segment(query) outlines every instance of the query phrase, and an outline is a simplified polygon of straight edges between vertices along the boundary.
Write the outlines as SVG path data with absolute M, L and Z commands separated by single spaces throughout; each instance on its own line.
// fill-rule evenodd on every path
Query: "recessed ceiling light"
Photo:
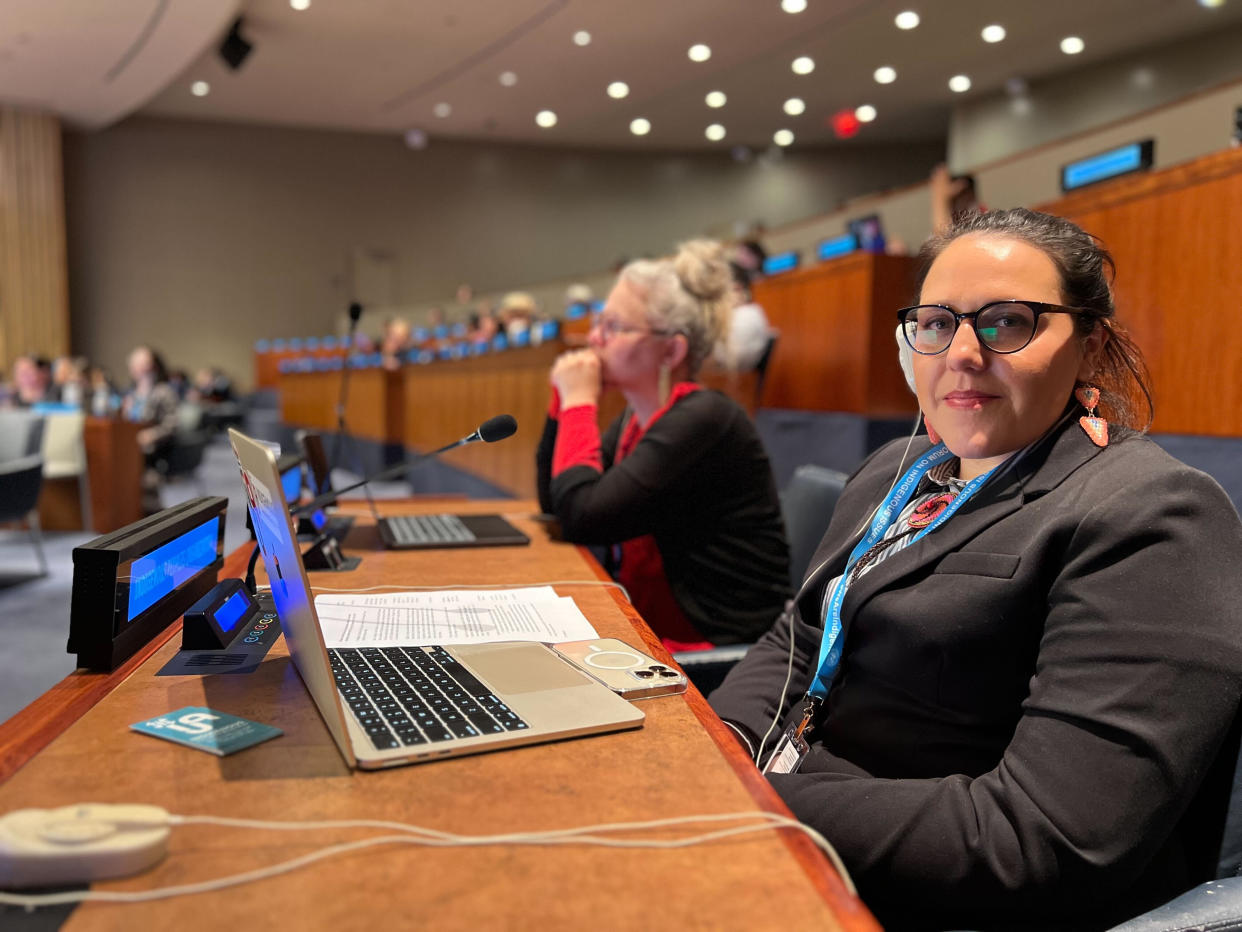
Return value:
M 877 111 L 875 107 L 868 104 L 864 104 L 855 109 L 854 114 L 857 120 L 862 123 L 868 123 L 874 121 L 877 116 Z
M 428 143 L 428 139 L 426 133 L 420 129 L 415 128 L 407 131 L 404 135 L 404 141 L 408 148 L 419 150 L 426 148 Z
M 630 126 L 631 133 L 641 136 L 649 133 L 651 129 L 651 123 L 645 118 L 639 117 L 631 121 Z
M 910 30 L 916 28 L 920 23 L 920 18 L 918 13 L 913 11 L 905 11 L 900 13 L 896 16 L 894 21 L 897 28 L 904 30 Z
M 452 111 L 452 108 L 450 104 L 446 102 L 439 102 L 433 108 L 433 112 L 436 117 L 441 118 L 445 118 L 451 115 Z
M 774 133 L 773 140 L 776 145 L 784 147 L 790 145 L 794 140 L 794 136 L 793 132 L 787 129 L 780 129 Z
M 210 86 L 208 82 L 200 80 L 192 83 L 190 88 L 191 92 L 194 96 L 201 97 L 206 96 L 210 91 Z
M 705 130 L 705 134 L 706 138 L 712 141 L 719 141 L 724 139 L 726 134 L 725 126 L 715 123 L 708 126 Z
M 949 79 L 948 84 L 950 90 L 956 93 L 962 93 L 968 91 L 971 86 L 971 81 L 969 77 L 965 75 L 960 74 L 954 76 Z
M 784 102 L 783 109 L 786 114 L 793 116 L 798 116 L 805 112 L 806 106 L 802 99 L 794 97 L 789 99 Z
M 607 95 L 615 99 L 621 99 L 627 96 L 629 92 L 629 87 L 625 82 L 619 81 L 613 81 L 607 87 Z
M 1206 8 L 1218 8 L 1224 5 L 1225 0 L 1198 0 L 1199 4 L 1200 5 Z
M 873 75 L 874 79 L 877 83 L 884 84 L 888 84 L 892 83 L 896 80 L 897 74 L 896 70 L 890 66 L 881 66 L 874 71 Z
M 815 65 L 813 59 L 808 56 L 800 56 L 791 63 L 791 68 L 795 74 L 802 75 L 807 75 L 814 71 Z
M 588 31 L 580 30 L 573 33 L 573 42 L 578 46 L 583 47 L 589 45 L 592 39 L 591 35 Z
M 498 79 L 501 85 L 508 87 L 514 86 L 518 81 L 517 75 L 511 71 L 505 71 L 500 74 Z
M 310 7 L 311 0 L 289 0 L 291 8 L 298 11 L 304 11 Z
M 796 14 L 804 11 L 807 7 L 807 0 L 782 0 L 781 7 L 784 12 L 791 14 Z
M 727 97 L 725 93 L 721 91 L 711 91 L 705 96 L 705 101 L 708 106 L 714 108 L 719 108 L 724 106 L 727 101 Z
M 1061 51 L 1068 55 L 1078 54 L 1084 50 L 1085 44 L 1081 38 L 1076 36 L 1070 36 L 1061 40 L 1060 47 Z
M 545 129 L 554 127 L 558 121 L 557 116 L 553 111 L 547 110 L 542 110 L 537 113 L 535 117 L 535 121 L 537 125 Z
M 997 43 L 1003 40 L 1006 36 L 1006 31 L 1004 27 L 998 24 L 992 24 L 983 28 L 981 32 L 981 36 L 984 41 L 988 43 Z
M 689 58 L 695 62 L 704 62 L 711 58 L 711 49 L 707 45 L 699 43 L 691 46 L 687 53 Z

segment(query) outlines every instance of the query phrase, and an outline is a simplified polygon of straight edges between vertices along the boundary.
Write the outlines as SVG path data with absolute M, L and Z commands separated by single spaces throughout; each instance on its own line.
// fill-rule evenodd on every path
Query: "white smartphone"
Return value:
M 637 699 L 686 692 L 687 680 L 682 671 L 656 660 L 625 642 L 612 638 L 561 643 L 552 645 L 553 649 L 568 661 L 624 698 Z

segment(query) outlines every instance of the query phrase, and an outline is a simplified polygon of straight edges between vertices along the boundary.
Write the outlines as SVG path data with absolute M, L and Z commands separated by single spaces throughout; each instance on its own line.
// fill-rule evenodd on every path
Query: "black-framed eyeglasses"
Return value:
M 930 304 L 903 308 L 896 313 L 905 339 L 913 351 L 922 355 L 938 355 L 948 349 L 963 319 L 970 319 L 976 336 L 982 345 L 994 353 L 1007 354 L 1018 352 L 1029 344 L 1036 333 L 1039 317 L 1047 313 L 1083 314 L 1088 312 L 1083 309 L 1033 301 L 1011 299 L 987 303 L 974 312 L 960 313 L 945 305 Z

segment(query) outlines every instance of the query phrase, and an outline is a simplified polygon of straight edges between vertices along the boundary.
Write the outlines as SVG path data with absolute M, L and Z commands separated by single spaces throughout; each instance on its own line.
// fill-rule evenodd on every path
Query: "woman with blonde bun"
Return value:
M 751 641 L 765 629 L 788 595 L 788 552 L 775 484 L 765 451 L 746 412 L 723 394 L 705 389 L 693 379 L 724 328 L 732 300 L 730 271 L 720 243 L 698 240 L 683 244 L 672 258 L 627 263 L 590 332 L 587 348 L 562 354 L 551 370 L 552 400 L 537 458 L 540 505 L 559 519 L 565 540 L 609 547 L 611 572 L 626 586 L 638 611 L 672 650 Z M 601 437 L 596 417 L 600 395 L 611 388 L 626 398 L 627 408 Z

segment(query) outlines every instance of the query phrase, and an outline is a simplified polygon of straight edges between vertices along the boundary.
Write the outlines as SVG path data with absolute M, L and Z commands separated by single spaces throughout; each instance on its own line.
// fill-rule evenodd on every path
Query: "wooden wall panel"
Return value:
M 770 362 L 763 402 L 766 407 L 854 413 L 877 416 L 911 412 L 916 408 L 896 365 L 895 311 L 909 301 L 914 264 L 912 259 L 860 253 L 761 281 L 754 288 L 755 299 L 781 334 Z
M 60 124 L 53 116 L 0 107 L 0 365 L 7 369 L 15 356 L 31 351 L 51 357 L 68 354 L 70 346 L 64 198 Z
M 1130 329 L 1150 364 L 1156 399 L 1155 431 L 1220 436 L 1242 436 L 1242 328 L 1237 326 L 1237 305 L 1242 295 L 1242 150 L 1234 148 L 1156 173 L 1126 178 L 1069 196 L 1039 208 L 1067 217 L 1102 239 L 1117 262 L 1115 297 L 1119 319 Z

